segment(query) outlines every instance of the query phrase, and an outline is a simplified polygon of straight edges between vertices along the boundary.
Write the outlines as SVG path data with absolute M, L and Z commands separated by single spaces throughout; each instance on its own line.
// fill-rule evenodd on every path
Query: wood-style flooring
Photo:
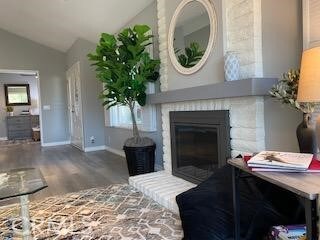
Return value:
M 10 169 L 31 167 L 40 169 L 48 184 L 48 188 L 41 191 L 30 196 L 31 201 L 55 195 L 59 195 L 71 192 L 76 192 L 85 189 L 107 186 L 116 183 L 127 183 L 129 177 L 125 159 L 106 151 L 101 151 L 85 153 L 69 145 L 63 146 L 43 148 L 38 144 L 23 144 L 15 146 L 0 147 L 0 173 Z M 0 201 L 0 206 L 8 204 L 8 201 Z M 17 200 L 10 200 L 11 203 Z

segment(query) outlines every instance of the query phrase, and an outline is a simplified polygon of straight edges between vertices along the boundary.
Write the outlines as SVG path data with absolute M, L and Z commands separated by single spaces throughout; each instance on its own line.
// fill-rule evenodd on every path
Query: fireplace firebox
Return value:
M 230 157 L 230 128 L 229 111 L 220 110 L 216 111 L 180 111 L 170 112 L 171 145 L 172 159 L 172 170 L 173 175 L 194 183 L 200 183 L 206 179 L 218 168 L 226 164 L 226 160 Z

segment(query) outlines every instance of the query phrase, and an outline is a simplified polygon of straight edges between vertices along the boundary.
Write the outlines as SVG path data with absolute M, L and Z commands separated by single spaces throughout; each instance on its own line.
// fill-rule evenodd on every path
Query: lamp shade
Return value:
M 305 51 L 303 53 L 301 64 L 300 75 L 297 100 L 300 102 L 320 102 L 320 47 L 316 47 Z

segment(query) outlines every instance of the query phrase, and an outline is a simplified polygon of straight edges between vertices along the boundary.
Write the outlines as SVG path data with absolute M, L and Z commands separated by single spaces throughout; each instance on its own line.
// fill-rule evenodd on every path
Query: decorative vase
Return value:
M 298 126 L 296 132 L 297 137 L 299 145 L 300 153 L 307 153 L 316 154 L 317 152 L 317 144 L 315 131 L 311 126 L 311 115 L 306 113 L 303 113 L 303 120 Z
M 228 52 L 226 52 L 224 59 L 224 67 L 225 77 L 226 81 L 230 81 L 239 80 L 240 76 L 240 66 L 239 59 L 236 52 L 230 51 Z
M 13 116 L 15 114 L 12 112 L 8 112 L 9 117 L 10 116 Z

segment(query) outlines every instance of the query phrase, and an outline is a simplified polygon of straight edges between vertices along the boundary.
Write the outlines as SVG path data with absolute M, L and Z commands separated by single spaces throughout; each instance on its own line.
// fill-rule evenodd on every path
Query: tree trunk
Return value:
M 133 136 L 136 143 L 138 143 L 140 139 L 139 131 L 137 125 L 135 116 L 134 111 L 134 104 L 135 103 L 129 105 L 129 106 L 131 114 L 132 121 L 133 131 Z

